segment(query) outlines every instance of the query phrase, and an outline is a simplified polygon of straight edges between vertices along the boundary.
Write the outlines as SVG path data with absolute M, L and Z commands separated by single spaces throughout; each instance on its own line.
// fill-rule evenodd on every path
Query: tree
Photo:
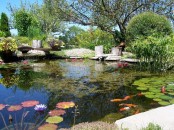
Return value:
M 0 26 L 0 31 L 4 32 L 6 37 L 11 36 L 10 30 L 9 26 L 8 19 L 7 15 L 5 13 L 1 13 L 1 18 L 0 23 L 1 21 Z
M 59 14 L 55 8 L 57 7 L 52 2 L 52 0 L 44 0 L 42 5 L 39 5 L 37 2 L 33 4 L 28 3 L 21 0 L 21 4 L 19 8 L 14 7 L 11 5 L 9 5 L 9 9 L 14 17 L 14 20 L 16 23 L 15 18 L 15 14 L 20 11 L 22 10 L 29 15 L 27 16 L 29 16 L 27 20 L 27 24 L 31 25 L 30 29 L 31 31 L 31 28 L 36 28 L 36 30 L 38 30 L 40 29 L 43 33 L 48 34 L 52 33 L 53 32 L 62 31 L 62 27 L 64 29 L 63 25 L 63 21 L 61 20 L 60 19 Z M 32 20 L 30 21 L 28 21 L 28 20 Z M 27 28 L 30 26 L 26 27 Z M 31 22 L 31 24 L 29 24 L 30 23 Z M 31 18 L 33 19 L 30 19 Z M 26 35 L 26 32 L 25 33 Z
M 42 5 L 34 4 L 32 6 L 31 13 L 38 21 L 43 32 L 47 34 L 49 34 L 53 32 L 63 31 L 61 30 L 64 29 L 63 25 L 63 21 L 60 19 L 59 14 L 61 13 L 57 13 L 56 7 L 52 1 L 50 0 L 44 0 L 43 4 Z
M 172 27 L 170 21 L 164 16 L 162 16 L 152 12 L 146 12 L 142 13 L 133 17 L 129 22 L 127 28 L 127 38 L 129 41 L 136 40 L 138 38 L 143 38 L 141 37 L 147 38 L 148 36 L 155 35 L 165 37 L 163 36 L 169 35 L 173 32 L 172 29 Z
M 172 0 L 119 0 L 74 0 L 71 2 L 68 0 L 53 0 L 56 4 L 58 13 L 59 12 L 61 12 L 62 16 L 61 18 L 65 20 L 66 21 L 77 23 L 84 25 L 91 25 L 99 27 L 99 28 L 112 34 L 113 35 L 116 42 L 124 41 L 126 36 L 126 28 L 127 24 L 132 17 L 140 13 L 148 10 L 149 11 L 156 12 L 156 13 L 165 15 L 173 21 L 174 20 L 172 16 L 173 15 L 174 1 Z
M 66 45 L 73 45 L 77 46 L 78 45 L 75 39 L 76 36 L 81 33 L 85 31 L 81 28 L 76 26 L 74 26 L 70 27 L 66 32 L 65 30 L 64 36 L 60 36 L 59 39 L 63 41 L 65 44 Z
M 14 14 L 14 19 L 15 27 L 18 31 L 18 35 L 21 36 L 27 36 L 28 28 L 31 26 L 32 20 L 31 16 L 26 10 L 22 9 L 21 10 L 17 10 Z

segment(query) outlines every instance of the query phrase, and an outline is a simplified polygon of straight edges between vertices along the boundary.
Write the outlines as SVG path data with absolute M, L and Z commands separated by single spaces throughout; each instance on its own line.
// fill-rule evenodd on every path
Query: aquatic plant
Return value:
M 73 102 L 59 102 L 61 103 L 57 103 L 56 107 L 59 108 L 63 109 L 67 109 L 71 107 L 74 107 L 75 105 L 75 103 Z
M 47 123 L 54 123 L 52 124 L 56 123 L 59 123 L 63 121 L 63 118 L 59 116 L 51 116 L 53 117 L 48 117 L 46 120 Z
M 63 115 L 67 112 L 64 110 L 52 110 L 49 112 L 49 116 L 58 116 Z
M 137 80 L 132 84 L 135 86 L 137 86 L 137 89 L 143 92 L 141 93 L 145 95 L 145 97 L 152 99 L 157 102 L 159 103 L 157 104 L 164 105 L 169 105 L 174 103 L 173 101 L 174 95 L 174 85 L 173 83 L 174 79 L 172 75 L 168 77 L 154 77 L 144 78 Z
M 31 100 L 29 101 L 25 101 L 21 103 L 23 107 L 32 107 L 40 103 L 38 102 L 40 101 Z
M 2 110 L 6 107 L 5 106 L 4 104 L 0 104 L 0 110 Z
M 37 123 L 36 124 L 32 123 L 28 123 L 24 122 L 24 117 L 25 119 L 29 112 L 30 111 L 23 112 L 22 117 L 20 122 L 18 123 L 16 119 L 16 114 L 15 116 L 15 120 L 13 125 L 11 125 L 7 126 L 7 124 L 3 115 L 0 112 L 0 115 L 4 123 L 6 129 L 11 129 L 11 127 L 14 127 L 14 129 L 22 130 L 29 129 L 34 129 L 38 128 L 38 130 L 44 130 L 49 128 L 49 130 L 55 130 L 59 127 L 58 126 L 54 124 L 57 124 L 63 121 L 63 117 L 60 116 L 63 115 L 67 112 L 65 110 L 59 109 L 54 109 L 56 110 L 51 110 L 45 117 L 44 119 Z M 34 110 L 38 112 L 39 112 L 39 116 L 40 114 L 40 112 L 44 112 L 47 108 L 48 107 L 44 104 L 39 104 L 39 101 L 33 100 L 29 100 L 21 103 L 21 105 L 13 105 L 9 106 L 9 105 L 0 104 L 0 110 L 2 110 L 7 106 L 8 106 L 7 110 L 11 112 L 13 112 L 21 110 L 23 108 L 34 107 Z M 71 108 L 75 106 L 75 103 L 73 102 L 59 102 L 56 107 L 58 108 L 59 107 L 66 109 Z M 9 120 L 12 124 L 13 120 L 13 118 L 10 114 L 9 116 Z M 48 123 L 44 124 L 46 123 L 43 124 L 44 121 Z
M 17 111 L 22 109 L 22 106 L 20 105 L 12 105 L 8 107 L 7 110 L 10 111 Z
M 39 104 L 35 106 L 34 109 L 34 110 L 38 111 L 42 112 L 40 111 L 45 111 L 47 108 L 47 106 L 43 104 Z

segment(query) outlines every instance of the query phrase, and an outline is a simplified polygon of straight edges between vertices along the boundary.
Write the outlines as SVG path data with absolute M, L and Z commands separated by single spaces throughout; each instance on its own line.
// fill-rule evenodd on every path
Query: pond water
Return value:
M 82 122 L 88 122 L 100 120 L 109 122 L 113 122 L 119 119 L 136 113 L 145 111 L 151 108 L 160 106 L 152 100 L 138 94 L 139 93 L 134 86 L 131 85 L 135 80 L 145 76 L 150 76 L 148 74 L 137 72 L 130 66 L 126 66 L 123 68 L 119 68 L 118 62 L 103 62 L 87 60 L 76 60 L 65 60 L 43 61 L 40 62 L 36 61 L 30 61 L 18 63 L 9 64 L 9 66 L 1 65 L 0 74 L 0 104 L 7 104 L 6 108 L 0 111 L 2 115 L 0 117 L 0 129 L 5 128 L 4 121 L 10 126 L 9 117 L 10 114 L 13 118 L 13 123 L 17 123 L 21 122 L 23 112 L 29 111 L 25 118 L 22 122 L 39 124 L 44 118 L 50 110 L 55 110 L 57 102 L 72 101 L 78 106 L 78 114 L 74 116 L 74 108 L 68 109 L 63 117 L 64 121 L 58 124 L 59 128 L 68 128 L 75 124 Z M 43 104 L 47 105 L 47 110 L 43 113 L 39 113 L 34 110 L 34 107 L 24 108 L 18 111 L 12 112 L 7 111 L 8 105 L 15 105 L 22 104 L 20 103 L 29 100 L 36 100 Z M 136 107 L 132 108 L 128 111 L 119 111 L 122 107 L 123 103 L 136 104 Z M 118 98 L 124 99 L 127 95 L 132 98 L 125 100 L 122 102 L 111 102 L 110 100 Z

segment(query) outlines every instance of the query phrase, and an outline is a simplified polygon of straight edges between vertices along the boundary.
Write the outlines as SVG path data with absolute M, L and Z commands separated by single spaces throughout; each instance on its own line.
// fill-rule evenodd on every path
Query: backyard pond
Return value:
M 108 62 L 103 62 L 87 60 L 73 59 L 67 59 L 63 60 L 58 60 L 34 61 L 26 60 L 19 63 L 5 64 L 7 65 L 0 65 L 0 128 L 5 130 L 7 126 L 14 127 L 19 127 L 22 123 L 23 126 L 35 128 L 45 123 L 45 121 L 48 117 L 49 111 L 57 109 L 56 107 L 58 103 L 69 102 L 76 104 L 71 107 L 66 107 L 69 109 L 63 110 L 64 115 L 59 114 L 64 118 L 62 122 L 58 123 L 58 128 L 68 128 L 75 124 L 83 122 L 100 121 L 113 122 L 121 118 L 149 110 L 149 109 L 158 107 L 161 105 L 168 105 L 173 103 L 173 87 L 172 87 L 174 79 L 171 74 L 159 76 L 137 71 L 130 65 L 126 63 Z M 36 111 L 34 106 L 29 106 L 33 103 L 39 104 L 37 103 L 45 105 L 47 107 L 45 111 Z M 161 92 L 161 86 L 166 85 L 170 86 L 166 90 L 167 94 Z M 153 83 L 153 86 L 159 86 L 150 89 L 150 83 Z M 166 77 L 162 79 L 158 83 L 158 77 Z M 160 93 L 164 97 L 160 100 Z M 20 124 L 19 126 L 15 126 L 15 124 Z M 170 79 L 166 78 L 170 75 Z M 158 98 L 156 94 L 156 93 L 158 93 Z M 26 105 L 26 103 L 31 102 Z

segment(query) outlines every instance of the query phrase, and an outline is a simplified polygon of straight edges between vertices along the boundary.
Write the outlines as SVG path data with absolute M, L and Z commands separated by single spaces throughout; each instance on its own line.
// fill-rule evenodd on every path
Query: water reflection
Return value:
M 91 121 L 98 120 L 102 118 L 111 113 L 116 113 L 118 110 L 118 103 L 111 103 L 110 100 L 117 97 L 123 97 L 132 93 L 136 93 L 135 88 L 128 89 L 126 86 L 130 85 L 135 78 L 134 74 L 132 72 L 125 70 L 118 70 L 117 63 L 108 64 L 105 63 L 87 60 L 82 61 L 82 60 L 71 61 L 59 60 L 54 61 L 50 61 L 36 62 L 21 66 L 17 64 L 15 69 L 6 69 L 0 70 L 1 75 L 0 82 L 2 84 L 0 87 L 0 103 L 8 104 L 12 104 L 13 100 L 15 105 L 25 100 L 38 100 L 42 103 L 47 105 L 50 110 L 55 109 L 55 105 L 59 102 L 66 101 L 71 101 L 75 102 L 78 106 L 80 113 L 76 119 L 76 123 L 87 121 Z M 71 112 L 75 110 L 72 107 L 64 117 L 64 122 L 58 125 L 61 127 L 69 127 L 73 124 L 73 120 L 74 116 Z M 34 112 L 30 115 L 34 116 Z M 136 99 L 132 99 L 132 103 L 133 101 Z M 5 101 L 2 99 L 6 99 Z

